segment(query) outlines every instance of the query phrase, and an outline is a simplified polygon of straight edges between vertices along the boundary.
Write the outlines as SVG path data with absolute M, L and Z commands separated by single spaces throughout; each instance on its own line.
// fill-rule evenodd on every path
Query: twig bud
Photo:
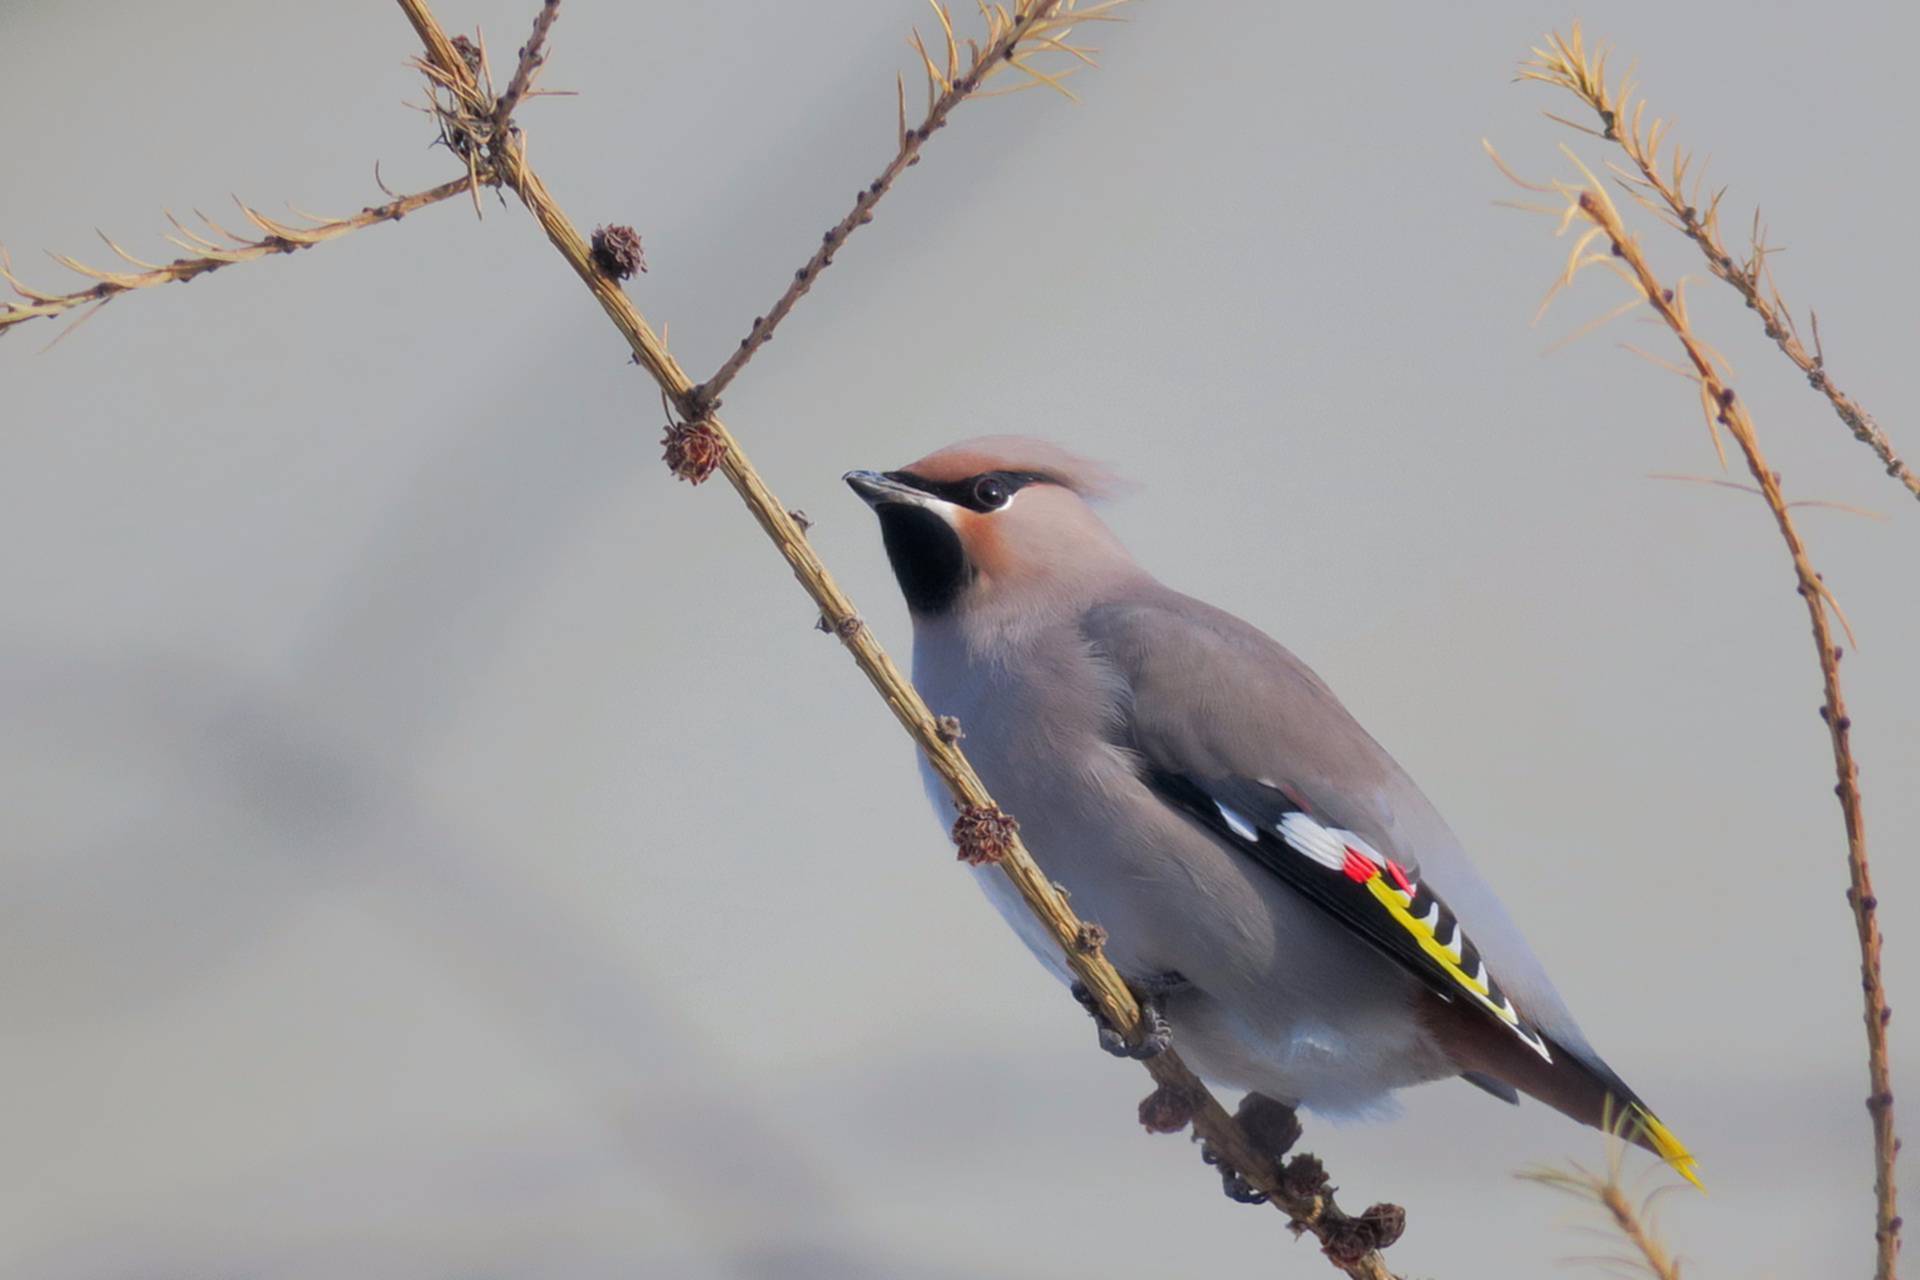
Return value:
M 622 225 L 609 225 L 596 228 L 591 237 L 592 258 L 596 267 L 605 275 L 616 280 L 626 280 L 636 273 L 647 271 L 640 237 L 631 227 Z
M 958 850 L 959 859 L 969 865 L 976 866 L 998 862 L 1011 851 L 1018 824 L 1014 818 L 995 806 L 982 807 L 969 805 L 962 808 L 951 829 L 951 837 Z
M 1138 1117 L 1141 1124 L 1149 1133 L 1162 1134 L 1178 1133 L 1191 1122 L 1194 1112 L 1194 1099 L 1182 1090 L 1161 1084 L 1139 1104 Z
M 726 455 L 726 443 L 709 422 L 668 423 L 662 440 L 664 460 L 677 477 L 696 485 L 705 481 Z

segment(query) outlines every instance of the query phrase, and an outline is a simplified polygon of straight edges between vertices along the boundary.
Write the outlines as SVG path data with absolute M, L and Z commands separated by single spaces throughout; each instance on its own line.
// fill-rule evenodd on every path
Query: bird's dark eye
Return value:
M 1010 499 L 1012 491 L 1005 481 L 996 476 L 986 475 L 976 480 L 973 490 L 974 501 L 984 510 L 991 510 L 1005 506 Z

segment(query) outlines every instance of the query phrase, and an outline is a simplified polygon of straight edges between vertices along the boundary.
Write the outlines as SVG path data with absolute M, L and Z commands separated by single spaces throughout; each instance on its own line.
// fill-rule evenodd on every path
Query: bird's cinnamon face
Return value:
M 842 478 L 877 512 L 888 557 L 910 609 L 920 615 L 947 613 L 976 583 L 1005 576 L 1014 566 L 1007 539 L 1001 536 L 999 523 L 1021 492 L 1031 486 L 1055 484 L 1051 477 L 1035 471 L 995 469 L 957 476 L 947 467 L 945 476 L 912 469 L 882 473 L 855 470 Z

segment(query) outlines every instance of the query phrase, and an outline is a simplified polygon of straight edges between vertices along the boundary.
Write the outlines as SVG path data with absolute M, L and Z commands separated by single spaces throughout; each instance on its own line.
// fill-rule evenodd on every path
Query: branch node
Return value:
M 1109 936 L 1107 930 L 1101 925 L 1091 922 L 1082 922 L 1076 934 L 1074 944 L 1076 949 L 1083 954 L 1090 954 L 1098 951 L 1106 945 Z

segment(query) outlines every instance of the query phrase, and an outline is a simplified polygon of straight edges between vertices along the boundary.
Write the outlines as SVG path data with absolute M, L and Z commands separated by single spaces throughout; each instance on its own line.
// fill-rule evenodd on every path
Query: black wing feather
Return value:
M 1281 834 L 1283 822 L 1292 814 L 1312 817 L 1277 789 L 1248 779 L 1199 779 L 1166 771 L 1150 771 L 1144 779 L 1158 795 L 1212 831 L 1420 979 L 1439 996 L 1450 1001 L 1463 997 L 1551 1062 L 1552 1056 L 1540 1034 L 1518 1016 L 1452 913 L 1430 889 L 1398 868 L 1355 851 L 1354 856 L 1375 868 L 1374 875 L 1357 878 L 1298 849 Z M 1368 881 L 1391 868 L 1405 878 L 1405 913 L 1420 921 L 1430 920 L 1429 932 L 1435 944 L 1458 952 L 1458 963 L 1444 963 L 1423 947 L 1420 937 L 1384 906 Z M 1463 975 L 1482 984 L 1484 993 L 1463 982 Z

